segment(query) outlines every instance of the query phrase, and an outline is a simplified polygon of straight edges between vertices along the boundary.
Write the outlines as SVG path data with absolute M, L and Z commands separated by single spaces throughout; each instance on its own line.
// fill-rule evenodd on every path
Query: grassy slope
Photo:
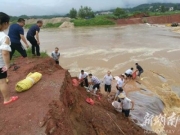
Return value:
M 96 16 L 95 18 L 87 19 L 76 19 L 73 21 L 75 26 L 93 26 L 108 25 L 114 25 L 115 23 L 107 18 L 106 16 Z
M 21 54 L 18 52 L 16 50 L 13 56 L 13 60 L 19 57 L 21 57 Z M 31 52 L 32 51 L 31 48 L 27 49 L 26 52 L 28 57 L 33 57 L 33 56 Z M 41 52 L 41 57 L 48 57 L 48 54 L 45 52 Z

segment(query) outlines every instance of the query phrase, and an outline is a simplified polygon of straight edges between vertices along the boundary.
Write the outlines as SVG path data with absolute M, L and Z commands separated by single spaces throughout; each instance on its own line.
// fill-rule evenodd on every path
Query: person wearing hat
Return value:
M 85 84 L 86 87 L 88 87 L 88 73 L 86 72 L 83 71 L 85 70 L 81 70 L 81 73 L 79 75 L 79 81 L 82 88 Z
M 134 108 L 134 102 L 130 99 L 125 96 L 126 95 L 122 93 L 117 97 L 120 98 L 121 102 L 122 109 L 122 113 L 125 114 L 126 117 L 129 117 L 130 111 L 131 110 L 135 109 Z
M 124 82 L 125 82 L 124 78 L 125 76 L 121 74 L 120 76 L 119 74 L 119 79 L 117 81 L 117 85 L 116 86 L 117 90 L 114 100 L 116 100 L 116 99 L 120 93 L 124 93 L 125 95 L 125 92 L 123 90 L 124 84 L 125 86 Z

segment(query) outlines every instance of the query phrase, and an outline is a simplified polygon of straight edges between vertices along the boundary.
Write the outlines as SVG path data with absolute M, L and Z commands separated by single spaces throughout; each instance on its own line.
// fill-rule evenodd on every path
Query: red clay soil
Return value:
M 164 24 L 169 23 L 180 22 L 180 14 L 175 15 L 163 16 L 161 16 L 157 17 L 159 16 L 149 17 L 146 18 L 148 23 L 153 24 Z
M 68 71 L 63 69 L 58 65 L 56 65 L 52 59 L 48 58 L 28 58 L 28 60 L 21 59 L 16 60 L 16 63 L 21 67 L 17 70 L 13 72 L 13 68 L 8 71 L 10 95 L 18 95 L 19 99 L 15 102 L 11 104 L 7 105 L 3 105 L 3 99 L 1 94 L 0 97 L 0 135 L 141 135 L 145 134 L 143 129 L 142 129 L 126 118 L 122 114 L 115 111 L 110 102 L 108 102 L 107 98 L 102 96 L 101 100 L 99 100 L 95 97 L 91 97 L 94 99 L 95 103 L 94 105 L 90 105 L 86 103 L 85 99 L 90 96 L 83 88 L 79 87 L 74 87 L 72 84 L 72 79 Z M 30 72 L 35 72 L 35 71 L 39 72 L 43 74 L 42 79 L 29 90 L 25 92 L 20 93 L 16 93 L 14 89 L 16 83 L 20 80 L 24 79 L 26 75 Z
M 131 18 L 129 19 L 118 19 L 117 22 L 118 25 L 123 25 L 134 24 L 138 24 L 143 23 L 141 18 Z
M 161 16 L 144 17 L 140 16 L 136 17 L 136 15 L 134 18 L 124 19 L 119 19 L 117 20 L 117 24 L 121 25 L 130 24 L 138 24 L 146 22 L 152 24 L 163 24 L 170 23 L 179 22 L 180 24 L 180 14 L 176 14 L 178 15 Z

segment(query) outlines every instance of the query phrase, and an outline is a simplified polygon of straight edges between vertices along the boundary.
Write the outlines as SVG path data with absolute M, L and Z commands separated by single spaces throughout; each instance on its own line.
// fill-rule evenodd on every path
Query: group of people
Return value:
M 23 26 L 25 25 L 25 21 L 23 18 L 19 18 L 16 24 L 12 24 L 9 28 L 10 22 L 10 18 L 6 13 L 0 12 L 0 90 L 3 96 L 4 100 L 4 105 L 8 104 L 17 100 L 18 98 L 18 96 L 10 96 L 8 89 L 8 86 L 6 82 L 7 74 L 7 72 L 10 67 L 10 61 L 12 58 L 15 51 L 18 51 L 24 59 L 25 57 L 26 59 L 27 55 L 26 51 L 24 47 L 21 43 L 20 40 L 22 40 L 25 44 L 28 49 L 29 47 L 29 46 L 27 40 L 30 42 L 32 46 L 32 54 L 35 56 L 40 56 L 40 49 L 39 45 L 40 45 L 39 35 L 40 29 L 43 24 L 43 23 L 41 20 L 37 21 L 37 24 L 33 25 L 28 31 L 25 39 L 24 32 Z M 8 29 L 9 26 L 8 36 L 3 32 Z
M 138 70 L 138 72 L 137 76 L 141 77 L 140 76 L 143 72 L 143 70 L 141 66 L 137 63 L 134 65 L 136 65 L 136 69 L 137 69 L 134 73 L 133 70 L 135 68 L 132 67 L 129 69 L 125 71 L 125 74 L 127 78 L 132 79 L 136 77 L 136 73 Z
M 136 71 L 134 72 L 133 73 L 133 68 L 131 68 L 125 71 L 125 74 L 120 74 L 117 79 L 117 83 L 116 88 L 117 89 L 116 93 L 114 97 L 114 101 L 116 100 L 121 103 L 122 109 L 122 113 L 124 113 L 126 117 L 128 117 L 131 109 L 132 111 L 134 107 L 134 102 L 130 100 L 130 99 L 126 97 L 126 94 L 123 88 L 126 84 L 125 82 L 129 80 L 127 79 L 131 79 L 133 78 L 133 74 L 137 75 L 139 77 L 143 72 L 143 68 L 137 63 L 135 63 L 136 67 Z M 110 91 L 111 93 L 112 82 L 115 78 L 112 76 L 110 71 L 109 70 L 105 76 L 104 77 L 102 82 L 100 79 L 99 79 L 95 76 L 91 74 L 89 74 L 83 70 L 81 70 L 81 73 L 79 75 L 79 82 L 81 86 L 87 88 L 91 85 L 93 86 L 92 89 L 93 94 L 95 94 L 99 91 L 98 90 L 100 91 L 100 86 L 101 82 L 105 83 L 104 84 L 104 88 L 105 92 L 107 92 L 109 97 Z M 88 82 L 88 77 L 89 77 L 91 81 Z M 90 92 L 89 90 L 88 92 Z
M 27 57 L 27 53 L 25 47 L 21 44 L 21 40 L 23 41 L 27 49 L 28 47 L 29 49 L 28 40 L 31 44 L 32 50 L 32 55 L 38 57 L 40 57 L 40 41 L 39 36 L 40 28 L 42 27 L 43 23 L 43 21 L 42 20 L 38 20 L 36 24 L 31 26 L 27 33 L 26 38 L 25 38 L 24 34 L 24 30 L 23 28 L 25 24 L 25 20 L 23 18 L 19 18 L 15 24 L 11 24 L 11 25 L 9 28 L 10 22 L 10 18 L 6 13 L 0 12 L 0 90 L 3 96 L 4 100 L 4 105 L 5 105 L 17 100 L 18 98 L 18 96 L 10 96 L 8 89 L 8 86 L 6 81 L 7 79 L 7 72 L 10 67 L 10 60 L 12 59 L 15 52 L 16 51 L 20 53 L 23 58 L 25 58 Z M 60 53 L 58 51 L 60 50 L 56 46 L 55 51 L 53 51 L 51 55 L 53 59 L 54 59 L 56 64 L 59 64 Z M 19 68 L 17 65 L 13 64 L 14 66 L 14 70 L 18 69 Z M 9 27 L 8 35 L 7 35 L 3 32 L 8 29 Z
M 8 35 L 4 34 L 4 30 L 8 29 L 9 25 L 10 17 L 6 14 L 2 12 L 0 12 L 0 90 L 4 98 L 4 105 L 8 104 L 18 99 L 18 96 L 11 96 L 9 95 L 8 86 L 6 82 L 7 74 L 7 72 L 10 67 L 10 61 L 12 58 L 15 51 L 18 51 L 24 58 L 28 57 L 25 49 L 21 43 L 20 40 L 22 40 L 25 44 L 28 49 L 29 47 L 27 40 L 31 43 L 32 47 L 32 54 L 39 57 L 40 55 L 40 44 L 39 35 L 40 29 L 43 24 L 44 23 L 40 20 L 28 30 L 26 38 L 25 39 L 23 26 L 25 25 L 25 21 L 23 18 L 19 18 L 16 24 L 12 24 L 9 29 Z M 127 98 L 123 88 L 125 85 L 125 80 L 128 79 L 132 79 L 134 73 L 138 72 L 137 76 L 141 77 L 140 76 L 143 72 L 143 70 L 141 66 L 137 63 L 136 64 L 136 69 L 137 69 L 133 74 L 133 68 L 131 68 L 125 71 L 125 74 L 121 74 L 117 80 L 117 86 L 116 84 L 117 91 L 114 100 L 119 100 L 117 101 L 121 102 L 122 107 L 122 111 L 128 118 L 130 110 L 133 109 L 134 104 L 135 103 L 128 98 Z M 81 70 L 81 72 L 79 76 L 79 82 L 82 87 L 84 87 L 84 85 L 87 89 L 91 83 L 92 87 L 92 91 L 94 95 L 95 94 L 99 91 L 100 91 L 100 85 L 102 81 L 97 77 L 90 73 L 91 74 L 89 74 L 83 70 Z M 104 88 L 106 93 L 110 94 L 112 85 L 112 80 L 113 82 L 114 77 L 112 76 L 110 71 L 108 71 L 103 80 L 104 84 Z M 55 60 L 56 64 L 59 64 L 60 53 L 59 52 L 59 48 L 56 47 L 54 51 L 51 54 L 52 58 Z M 89 83 L 88 80 L 88 76 L 91 80 Z M 132 106 L 130 106 L 130 103 L 132 103 Z

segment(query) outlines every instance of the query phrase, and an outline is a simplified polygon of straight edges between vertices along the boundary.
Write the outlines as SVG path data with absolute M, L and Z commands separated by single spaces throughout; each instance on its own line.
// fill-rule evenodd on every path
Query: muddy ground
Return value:
M 18 101 L 8 105 L 3 105 L 3 99 L 1 94 L 0 97 L 0 135 L 141 135 L 145 134 L 144 130 L 126 118 L 120 113 L 114 110 L 111 104 L 111 101 L 108 101 L 106 96 L 102 96 L 100 101 L 97 97 L 93 97 L 86 92 L 84 88 L 78 87 L 74 87 L 72 84 L 72 78 L 68 71 L 55 64 L 53 60 L 49 58 L 30 58 L 26 59 L 20 58 L 14 62 L 20 66 L 19 70 L 13 71 L 13 67 L 11 67 L 8 73 L 10 95 L 18 95 L 19 97 Z M 29 90 L 25 92 L 19 93 L 15 93 L 15 84 L 19 81 L 25 78 L 29 72 L 35 72 L 35 71 L 43 74 L 42 79 Z M 87 97 L 91 97 L 95 101 L 95 105 L 90 105 L 85 101 Z

